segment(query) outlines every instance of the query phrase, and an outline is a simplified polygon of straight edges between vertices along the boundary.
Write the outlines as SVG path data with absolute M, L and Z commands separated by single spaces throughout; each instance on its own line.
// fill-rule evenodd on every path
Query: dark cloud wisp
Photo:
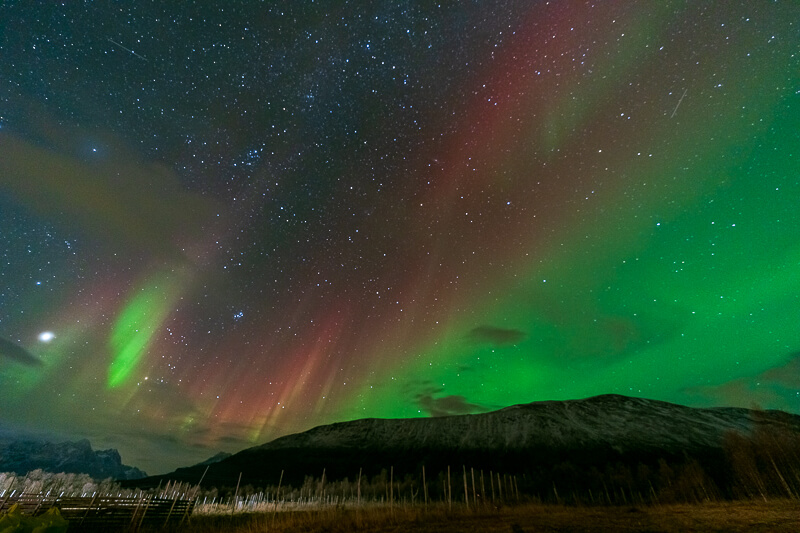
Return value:
M 513 345 L 523 341 L 527 335 L 522 331 L 515 329 L 509 329 L 490 326 L 479 326 L 474 328 L 468 333 L 467 338 L 472 342 L 489 344 L 497 346 Z
M 419 407 L 433 417 L 481 413 L 489 411 L 490 409 L 480 405 L 468 402 L 464 396 L 458 395 L 453 395 L 438 397 L 434 396 L 442 390 L 431 390 L 420 393 L 416 397 L 416 402 Z
M 0 358 L 8 360 L 31 367 L 43 366 L 43 364 L 41 360 L 20 346 L 8 340 L 0 338 Z

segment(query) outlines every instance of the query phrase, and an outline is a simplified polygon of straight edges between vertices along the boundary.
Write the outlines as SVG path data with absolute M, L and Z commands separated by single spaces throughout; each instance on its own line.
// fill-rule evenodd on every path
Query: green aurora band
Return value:
M 160 276 L 153 280 L 145 287 L 136 291 L 119 313 L 111 332 L 109 347 L 112 352 L 112 361 L 109 366 L 107 384 L 109 388 L 116 388 L 126 384 L 143 359 L 154 336 L 159 330 L 170 311 L 173 302 L 169 294 L 175 291 L 171 290 L 172 281 L 166 276 Z
M 800 344 L 800 222 L 797 148 L 800 143 L 800 107 L 796 96 L 787 96 L 784 65 L 777 65 L 767 49 L 752 53 L 752 36 L 743 36 L 738 44 L 730 46 L 725 81 L 736 85 L 726 95 L 724 108 L 707 88 L 721 81 L 705 70 L 689 83 L 678 117 L 670 116 L 671 110 L 649 113 L 647 131 L 606 130 L 603 138 L 559 139 L 560 149 L 576 155 L 566 165 L 596 168 L 601 165 L 587 161 L 605 156 L 615 167 L 610 179 L 598 174 L 588 183 L 606 184 L 577 215 L 566 216 L 548 241 L 526 244 L 531 259 L 501 280 L 451 307 L 469 311 L 452 313 L 441 335 L 362 388 L 358 400 L 349 405 L 352 416 L 419 416 L 425 411 L 409 401 L 424 394 L 442 398 L 459 397 L 470 404 L 496 408 L 508 405 L 510 398 L 525 401 L 574 398 L 613 392 L 695 404 L 761 405 L 800 412 L 800 381 L 790 375 Z M 479 327 L 495 328 L 500 341 L 471 335 Z M 583 109 L 581 121 L 606 120 L 595 116 Z M 592 141 L 601 148 L 597 156 L 588 155 Z M 515 343 L 503 341 L 504 332 L 513 332 Z M 715 60 L 710 54 L 697 62 L 706 65 Z M 631 55 L 620 52 L 626 69 Z M 516 184 L 523 198 L 525 183 Z M 644 76 L 641 83 L 655 83 Z

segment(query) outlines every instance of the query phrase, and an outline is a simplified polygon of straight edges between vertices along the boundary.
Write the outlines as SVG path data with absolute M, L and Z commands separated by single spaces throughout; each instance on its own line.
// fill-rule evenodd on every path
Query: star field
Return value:
M 798 9 L 790 2 L 547 2 L 305 2 L 58 3 L 0 5 L 0 384 L 1 426 L 91 440 L 95 446 L 119 448 L 125 462 L 158 473 L 324 423 L 363 417 L 432 416 L 480 412 L 517 403 L 618 393 L 696 405 L 754 405 L 800 412 L 800 230 Z

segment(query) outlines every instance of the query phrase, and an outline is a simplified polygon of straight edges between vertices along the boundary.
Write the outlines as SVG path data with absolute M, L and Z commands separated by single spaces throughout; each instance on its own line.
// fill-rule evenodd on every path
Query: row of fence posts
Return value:
M 520 497 L 517 479 L 515 475 L 502 474 L 490 471 L 488 477 L 491 500 L 487 500 L 485 472 L 479 469 L 477 476 L 474 467 L 467 471 L 466 466 L 462 464 L 462 472 L 464 492 L 464 504 L 468 507 L 479 507 L 479 498 L 483 503 L 513 500 L 518 501 Z M 389 472 L 389 479 L 386 488 L 386 500 L 393 513 L 396 499 L 395 494 L 394 469 L 391 465 Z M 447 503 L 449 509 L 452 510 L 453 502 L 453 483 L 451 469 L 448 464 L 443 502 Z M 240 472 L 234 494 L 230 504 L 230 514 L 234 513 L 245 501 L 239 502 L 239 492 L 243 473 Z M 356 483 L 356 507 L 362 507 L 362 482 L 363 468 L 360 467 Z M 323 469 L 322 476 L 317 490 L 319 495 L 318 504 L 323 505 L 328 501 L 325 497 L 326 469 Z M 423 501 L 426 508 L 431 500 L 428 487 L 426 470 L 423 464 L 422 475 Z M 285 471 L 281 470 L 278 486 L 274 494 L 274 506 L 273 510 L 277 512 L 281 496 L 282 481 Z M 420 489 L 415 492 L 412 484 L 411 489 L 411 503 L 414 505 Z M 262 502 L 270 499 L 261 493 L 261 498 L 250 496 L 248 500 Z M 329 501 L 332 503 L 346 502 L 347 498 L 344 493 L 340 501 L 338 497 Z M 313 498 L 309 495 L 308 503 L 313 503 Z M 301 496 L 297 503 L 302 503 L 302 490 Z M 470 485 L 472 494 L 470 499 Z
M 187 493 L 183 484 L 169 481 L 162 491 L 160 485 L 154 493 L 137 492 L 132 496 L 127 496 L 108 494 L 97 491 L 92 494 L 91 499 L 87 496 L 70 496 L 64 492 L 51 496 L 49 491 L 45 493 L 30 493 L 20 492 L 16 499 L 27 497 L 38 499 L 38 505 L 29 514 L 36 515 L 40 508 L 49 501 L 56 506 L 59 501 L 81 499 L 90 500 L 77 525 L 78 527 L 82 526 L 94 510 L 102 510 L 104 505 L 115 504 L 125 507 L 133 506 L 129 527 L 129 531 L 138 531 L 143 524 L 148 511 L 154 499 L 166 499 L 171 497 L 172 501 L 163 525 L 166 526 L 173 515 L 178 500 L 186 500 L 187 504 L 184 509 L 181 519 L 181 524 L 188 518 L 195 500 L 199 485 L 194 488 L 192 494 Z M 4 508 L 8 501 L 16 495 L 17 490 L 8 490 L 0 502 L 0 509 Z

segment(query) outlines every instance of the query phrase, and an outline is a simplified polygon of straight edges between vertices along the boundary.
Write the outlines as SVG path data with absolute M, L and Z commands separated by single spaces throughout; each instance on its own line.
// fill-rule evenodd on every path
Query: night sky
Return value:
M 125 462 L 156 474 L 324 423 L 367 417 L 411 417 L 484 412 L 517 403 L 617 393 L 701 406 L 730 405 L 800 411 L 800 5 L 793 1 L 410 1 L 30 2 L 7 0 L 0 7 L 0 428 L 91 440 L 95 447 L 118 447 Z

